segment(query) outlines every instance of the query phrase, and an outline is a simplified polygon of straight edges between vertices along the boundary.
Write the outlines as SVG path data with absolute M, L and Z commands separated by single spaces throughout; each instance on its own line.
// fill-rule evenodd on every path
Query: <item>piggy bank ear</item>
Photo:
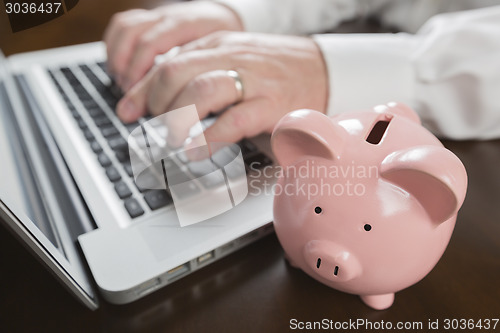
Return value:
M 443 147 L 431 146 L 420 146 L 395 152 L 387 156 L 381 164 L 381 176 L 392 183 L 399 186 L 412 195 L 421 203 L 433 222 L 438 223 L 444 222 L 457 212 L 464 200 L 467 186 L 467 176 L 465 168 L 459 159 L 450 151 Z
M 391 116 L 402 116 L 418 124 L 421 124 L 420 118 L 415 111 L 408 106 L 402 103 L 391 102 L 384 105 L 379 105 L 374 107 L 374 111 L 378 113 L 385 114 Z
M 342 138 L 345 131 L 342 127 L 332 122 L 330 118 L 320 112 L 311 110 L 298 110 L 289 113 L 282 118 L 275 127 L 271 139 L 271 146 L 274 154 L 281 166 L 286 167 L 308 158 L 313 157 L 319 157 L 331 160 L 338 158 L 343 140 Z

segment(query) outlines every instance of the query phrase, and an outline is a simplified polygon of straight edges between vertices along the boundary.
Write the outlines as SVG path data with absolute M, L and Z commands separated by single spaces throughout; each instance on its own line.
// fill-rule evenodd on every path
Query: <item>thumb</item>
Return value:
M 119 102 L 116 111 L 118 116 L 123 122 L 130 123 L 135 121 L 142 116 L 144 116 L 148 111 L 147 105 L 149 89 L 152 84 L 155 70 L 151 70 L 145 78 L 140 81 L 129 90 Z

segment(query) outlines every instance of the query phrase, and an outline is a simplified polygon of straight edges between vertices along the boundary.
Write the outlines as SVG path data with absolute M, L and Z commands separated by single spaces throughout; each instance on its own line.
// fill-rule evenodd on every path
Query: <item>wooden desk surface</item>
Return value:
M 307 321 L 319 321 L 325 319 L 341 322 L 365 319 L 374 322 L 422 322 L 425 332 L 429 321 L 438 319 L 442 332 L 445 319 L 472 319 L 476 321 L 500 317 L 500 140 L 484 142 L 445 142 L 446 146 L 461 158 L 468 171 L 469 186 L 466 200 L 459 214 L 456 228 L 447 251 L 434 270 L 421 282 L 397 294 L 394 305 L 386 311 L 375 311 L 364 305 L 359 298 L 330 289 L 318 283 L 303 273 L 287 265 L 276 237 L 272 235 L 137 302 L 123 306 L 112 305 L 103 301 L 100 308 L 93 312 L 81 305 L 61 286 L 41 264 L 36 261 L 4 227 L 0 227 L 0 330 L 5 332 L 98 331 L 139 332 L 145 331 L 180 332 L 279 332 L 290 331 L 290 320 Z M 4 13 L 0 14 L 0 46 L 6 54 L 98 40 L 111 14 L 116 11 L 134 7 L 151 8 L 161 1 L 111 1 L 83 0 L 68 14 L 44 25 L 14 34 L 11 33 Z M 495 330 L 500 331 L 500 322 Z

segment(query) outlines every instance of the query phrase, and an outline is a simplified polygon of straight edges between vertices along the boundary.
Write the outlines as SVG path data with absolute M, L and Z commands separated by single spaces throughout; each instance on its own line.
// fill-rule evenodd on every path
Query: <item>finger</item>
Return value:
M 263 132 L 272 125 L 272 120 L 269 116 L 270 112 L 270 106 L 268 101 L 263 98 L 258 98 L 235 105 L 223 113 L 215 122 L 212 126 L 205 130 L 203 134 L 193 138 L 192 142 L 186 146 L 186 154 L 190 160 L 198 160 L 205 157 L 197 154 L 197 150 L 193 148 L 198 146 L 200 141 L 205 140 L 209 145 L 211 150 L 210 154 L 214 153 L 214 148 L 222 145 L 214 145 L 214 143 L 235 143 L 246 137 L 252 137 Z
M 180 48 L 179 53 L 184 53 L 196 50 L 208 49 L 213 48 L 220 46 L 223 40 L 230 34 L 236 34 L 233 32 L 229 33 L 225 31 L 218 31 L 189 42 L 184 45 Z
M 261 133 L 269 127 L 271 120 L 269 116 L 271 114 L 268 100 L 263 98 L 257 98 L 247 101 L 245 101 L 232 107 L 222 114 L 213 125 L 204 132 L 205 138 L 207 142 L 220 142 L 235 143 L 246 137 L 252 137 Z
M 110 46 L 108 53 L 108 63 L 115 76 L 120 78 L 118 81 L 119 85 L 124 88 L 127 66 L 133 53 L 136 48 L 141 35 L 156 22 L 145 22 L 140 25 L 122 30 L 117 36 L 114 42 Z
M 168 139 L 169 145 L 176 147 L 180 146 L 189 135 L 190 130 L 199 120 L 204 118 L 211 113 L 218 112 L 231 105 L 239 98 L 239 94 L 236 88 L 234 79 L 228 75 L 226 70 L 217 70 L 201 74 L 188 83 L 184 89 L 179 94 L 168 108 L 170 110 L 175 110 L 187 105 L 195 104 L 198 112 L 199 118 L 198 120 L 191 118 L 180 118 L 168 123 Z
M 170 33 L 172 29 L 172 23 L 168 22 L 162 22 L 152 27 L 139 38 L 136 46 L 131 53 L 126 66 L 127 67 L 123 74 L 124 80 L 123 89 L 128 90 L 143 77 L 154 64 L 155 56 L 166 52 L 176 45 Z
M 122 13 L 120 13 L 113 17 L 112 21 L 105 33 L 104 40 L 107 46 L 109 67 L 112 72 L 116 74 L 122 74 L 128 61 L 131 52 L 134 47 L 139 36 L 145 31 L 157 22 L 160 17 L 144 10 L 133 10 Z
M 155 78 L 154 73 L 152 72 L 139 82 L 129 91 L 125 95 L 119 102 L 117 105 L 117 114 L 121 120 L 127 123 L 134 122 L 139 118 L 147 113 L 147 107 L 146 109 L 148 94 L 150 87 L 154 84 Z
M 124 76 L 125 84 L 123 89 L 127 90 L 142 78 L 149 69 L 154 65 L 155 57 L 160 54 L 164 53 L 176 46 L 182 45 L 187 42 L 198 36 L 193 32 L 197 30 L 192 27 L 188 28 L 183 24 L 170 20 L 157 25 L 153 27 L 142 36 L 138 42 L 138 44 L 130 58 Z
M 106 43 L 106 45 L 109 45 L 114 39 L 118 31 L 122 29 L 125 23 L 126 18 L 129 14 L 135 10 L 131 10 L 129 11 L 128 11 L 117 13 L 112 16 L 108 25 L 105 30 L 103 35 L 103 39 Z
M 228 70 L 236 67 L 237 64 L 242 66 L 246 63 L 244 58 L 233 57 L 229 52 L 214 49 L 195 51 L 178 56 L 160 65 L 156 73 L 158 83 L 152 86 L 150 95 L 148 101 L 148 107 L 152 114 L 157 115 L 165 111 L 165 108 L 171 104 L 175 98 L 190 81 L 197 76 L 203 73 L 215 70 Z M 251 94 L 250 87 L 245 90 Z

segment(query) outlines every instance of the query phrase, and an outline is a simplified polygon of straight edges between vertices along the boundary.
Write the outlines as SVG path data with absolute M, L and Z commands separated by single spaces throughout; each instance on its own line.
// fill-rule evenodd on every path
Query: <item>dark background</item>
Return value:
M 101 307 L 96 311 L 91 311 L 79 303 L 55 279 L 13 236 L 2 223 L 0 231 L 0 330 L 4 332 L 93 331 L 140 332 L 144 331 L 179 332 L 280 332 L 289 331 L 289 321 L 294 318 L 301 321 L 327 320 L 344 321 L 365 318 L 374 322 L 422 321 L 425 329 L 429 320 L 439 319 L 442 331 L 443 319 L 475 319 L 500 318 L 500 167 L 500 140 L 482 142 L 444 142 L 446 146 L 461 158 L 468 172 L 469 180 L 468 194 L 458 217 L 456 228 L 448 248 L 438 265 L 424 280 L 397 294 L 394 305 L 389 310 L 377 311 L 366 307 L 358 297 L 327 288 L 285 262 L 281 248 L 275 236 L 270 236 L 134 303 L 122 306 L 111 305 L 101 299 Z M 74 9 L 55 20 L 21 32 L 12 33 L 4 9 L 0 14 L 0 48 L 8 54 L 99 40 L 111 15 L 115 12 L 135 7 L 152 8 L 162 1 L 114 1 L 81 0 Z

